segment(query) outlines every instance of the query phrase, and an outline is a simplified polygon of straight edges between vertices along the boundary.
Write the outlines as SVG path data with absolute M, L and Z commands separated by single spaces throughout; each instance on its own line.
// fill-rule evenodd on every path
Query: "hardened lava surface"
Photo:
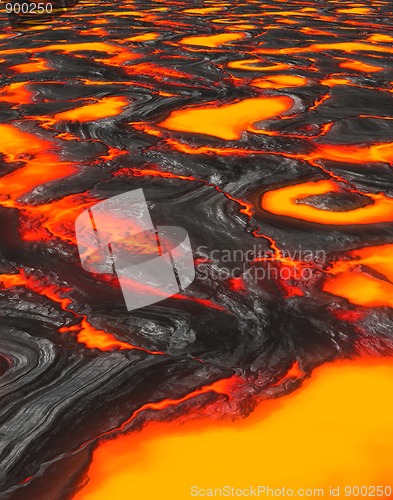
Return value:
M 0 100 L 0 439 L 0 490 L 2 499 L 70 499 L 81 485 L 95 447 L 102 439 L 141 428 L 148 421 L 200 415 L 229 419 L 248 416 L 258 402 L 298 389 L 315 367 L 332 360 L 362 356 L 391 356 L 393 348 L 393 227 L 393 34 L 391 1 L 278 1 L 133 2 L 125 1 L 89 3 L 83 0 L 66 12 L 41 21 L 11 24 L 5 12 L 1 14 L 0 55 L 1 77 Z M 84 272 L 77 250 L 74 223 L 80 213 L 102 200 L 138 188 L 144 189 L 155 225 L 184 227 L 188 232 L 194 252 L 197 278 L 186 291 L 147 308 L 127 313 L 116 276 Z

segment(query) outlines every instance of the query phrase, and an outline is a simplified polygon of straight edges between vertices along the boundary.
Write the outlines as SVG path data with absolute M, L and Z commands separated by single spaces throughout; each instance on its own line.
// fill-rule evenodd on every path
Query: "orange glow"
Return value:
M 389 43 L 393 42 L 393 36 L 388 35 L 384 34 L 378 34 L 380 33 L 372 35 L 367 39 L 367 41 L 380 43 L 379 42 L 385 43 Z
M 298 361 L 295 361 L 295 362 L 292 366 L 283 377 L 279 379 L 276 383 L 272 384 L 272 388 L 273 387 L 281 386 L 284 382 L 295 379 L 296 380 L 300 380 L 304 378 L 306 374 L 305 373 L 302 369 Z
M 305 373 L 304 372 L 300 366 L 298 362 L 295 362 L 293 366 L 291 368 L 287 373 L 285 378 L 287 379 L 290 378 L 300 379 L 304 377 Z
M 44 241 L 54 237 L 59 238 L 68 243 L 76 244 L 74 225 L 76 219 L 82 211 L 89 208 L 98 201 L 96 198 L 83 194 L 66 196 L 58 200 L 44 204 L 34 206 L 26 205 L 20 206 L 22 216 L 20 232 L 21 236 L 24 241 Z
M 164 172 L 159 170 L 153 169 L 142 169 L 129 168 L 125 169 L 121 169 L 113 175 L 118 176 L 131 175 L 135 177 L 156 177 L 172 179 L 180 179 L 190 181 L 197 181 L 197 178 L 193 176 L 189 176 L 179 175 L 169 172 Z
M 280 49 L 259 49 L 255 52 L 262 54 L 297 54 L 311 52 L 309 53 L 318 52 L 325 52 L 329 50 L 337 50 L 349 53 L 363 51 L 387 53 L 393 53 L 393 47 L 375 45 L 371 43 L 357 42 L 336 42 L 338 43 L 312 44 L 306 47 L 292 47 Z
M 260 79 L 256 79 L 251 82 L 251 85 L 256 87 L 263 88 L 270 88 L 279 89 L 283 88 L 304 86 L 308 83 L 306 78 L 294 75 L 275 75 L 273 76 L 268 76 Z
M 338 9 L 337 12 L 340 13 L 356 14 L 360 15 L 367 14 L 371 12 L 371 9 L 369 8 L 355 7 L 351 8 L 343 9 Z
M 125 349 L 131 349 L 134 347 L 128 343 L 117 340 L 112 334 L 110 334 L 103 330 L 99 330 L 90 325 L 86 319 L 84 319 L 81 324 L 81 328 L 77 335 L 77 339 L 80 343 L 84 344 L 89 348 L 97 348 L 101 350 L 110 350 L 114 348 Z
M 146 33 L 142 35 L 138 35 L 124 39 L 125 41 L 134 42 L 141 42 L 150 41 L 158 39 L 160 35 L 157 33 Z
M 18 73 L 34 73 L 38 71 L 44 71 L 49 70 L 51 69 L 48 63 L 45 59 L 35 58 L 37 59 L 33 59 L 31 62 L 20 64 L 16 64 L 15 66 L 11 66 L 10 69 L 12 69 Z
M 325 497 L 329 495 L 330 486 L 342 488 L 339 498 L 344 498 L 344 487 L 348 485 L 390 485 L 393 474 L 393 465 L 390 459 L 393 452 L 393 407 L 386 398 L 386 390 L 393 385 L 393 362 L 389 359 L 344 361 L 318 368 L 304 384 L 302 389 L 283 398 L 262 402 L 249 418 L 228 423 L 203 420 L 183 423 L 180 427 L 177 423 L 150 423 L 140 434 L 129 434 L 104 443 L 94 452 L 92 464 L 88 472 L 89 483 L 76 495 L 75 500 L 127 499 L 131 497 L 182 500 L 190 495 L 190 488 L 194 485 L 205 488 L 219 488 L 229 484 L 239 488 L 262 485 L 274 488 L 325 488 Z M 291 457 L 295 454 L 297 458 L 283 461 L 283 457 Z M 233 459 L 240 454 L 244 459 Z
M 361 61 L 355 60 L 349 60 L 339 64 L 339 68 L 340 67 L 344 69 L 350 69 L 356 71 L 362 71 L 360 72 L 370 73 L 382 71 L 384 68 L 375 65 L 367 64 Z
M 254 212 L 254 208 L 252 204 L 246 201 L 237 198 L 232 196 L 228 193 L 222 190 L 218 187 L 208 182 L 197 178 L 193 176 L 187 176 L 176 174 L 169 172 L 152 169 L 139 169 L 130 168 L 126 169 L 120 169 L 118 172 L 114 173 L 114 176 L 118 176 L 129 175 L 136 177 L 142 176 L 145 177 L 150 177 L 148 176 L 175 179 L 179 179 L 189 181 L 201 182 L 207 186 L 213 187 L 218 191 L 222 193 L 229 199 L 237 203 L 241 206 L 240 212 L 250 217 Z
M 134 420 L 138 415 L 147 410 L 153 410 L 157 411 L 164 410 L 172 406 L 176 406 L 204 394 L 213 393 L 225 395 L 229 395 L 230 393 L 231 387 L 236 385 L 242 380 L 234 375 L 233 377 L 225 379 L 221 379 L 209 385 L 203 386 L 177 399 L 165 399 L 155 402 L 146 403 L 135 411 L 133 413 L 128 419 L 123 422 L 117 430 L 124 430 L 128 424 Z
M 122 66 L 127 61 L 139 58 L 138 55 L 119 45 L 116 45 L 104 42 L 85 42 L 83 43 L 78 43 L 70 44 L 66 43 L 60 44 L 53 44 L 29 49 L 29 52 L 33 54 L 51 51 L 56 51 L 68 53 L 75 52 L 92 51 L 106 53 L 108 57 L 103 60 L 107 65 Z M 27 49 L 12 48 L 14 49 L 8 49 L 0 50 L 0 54 L 6 55 L 9 54 L 25 54 Z M 100 61 L 100 58 L 95 60 Z
M 324 85 L 331 87 L 334 87 L 338 85 L 346 85 L 354 83 L 351 80 L 347 78 L 328 78 L 320 81 L 321 84 Z
M 84 34 L 93 35 L 97 35 L 105 37 L 108 36 L 108 32 L 104 29 L 101 27 L 95 27 L 88 29 L 84 30 Z
M 251 24 L 237 24 L 239 25 L 229 26 L 228 25 L 227 30 L 238 31 L 243 30 L 247 30 L 256 28 L 256 26 Z
M 128 98 L 115 96 L 116 97 L 105 97 L 98 100 L 98 102 L 78 107 L 71 110 L 59 113 L 54 116 L 54 121 L 57 122 L 65 120 L 83 122 L 87 122 L 115 116 L 121 113 L 129 104 Z
M 364 146 L 350 145 L 338 145 L 318 144 L 316 154 L 309 155 L 314 158 L 322 158 L 335 161 L 342 162 L 356 163 L 360 164 L 368 162 L 384 162 L 389 163 L 393 161 L 393 142 L 390 143 L 374 144 Z
M 388 244 L 380 246 L 367 247 L 349 252 L 348 255 L 354 257 L 354 260 L 350 263 L 359 265 L 359 264 L 368 266 L 375 270 L 379 273 L 384 275 L 393 282 L 393 244 Z
M 231 290 L 238 292 L 245 292 L 247 289 L 244 282 L 243 278 L 239 277 L 237 278 L 229 278 L 227 282 Z
M 333 277 L 328 277 L 323 286 L 324 291 L 347 299 L 353 304 L 368 307 L 375 307 L 386 306 L 393 307 L 393 244 L 386 244 L 386 245 L 367 247 L 349 252 L 347 256 L 353 258 L 349 260 L 341 260 L 334 263 L 328 271 Z M 378 274 L 372 275 L 373 271 Z
M 12 83 L 0 89 L 0 102 L 10 103 L 15 104 L 28 104 L 33 102 L 33 93 L 26 88 L 27 84 L 26 82 L 19 82 L 15 83 Z
M 68 288 L 61 289 L 53 284 L 45 277 L 40 279 L 33 276 L 28 276 L 24 270 L 20 270 L 19 274 L 0 275 L 0 283 L 4 289 L 11 289 L 15 287 L 24 287 L 41 295 L 60 305 L 65 311 L 71 303 L 71 299 L 63 296 L 72 290 Z
M 86 317 L 77 313 L 69 308 L 72 303 L 71 299 L 66 295 L 73 290 L 69 288 L 63 288 L 57 285 L 52 284 L 48 278 L 29 275 L 22 269 L 17 274 L 6 274 L 0 275 L 0 286 L 4 289 L 12 289 L 16 287 L 21 287 L 38 294 L 60 305 L 63 310 L 70 312 L 73 316 L 82 318 L 80 325 L 76 325 L 68 327 L 61 327 L 58 333 L 78 332 L 76 337 L 78 341 L 91 349 L 96 348 L 104 351 L 116 348 L 121 349 L 134 349 L 143 351 L 149 354 L 163 355 L 163 352 L 155 351 L 150 351 L 141 347 L 117 340 L 113 335 L 103 330 L 98 330 L 90 324 Z
M 0 178 L 0 201 L 3 196 L 2 204 L 6 206 L 15 206 L 12 202 L 16 200 L 22 195 L 30 191 L 35 187 L 51 181 L 67 177 L 76 171 L 75 167 L 72 163 L 61 162 L 55 153 L 49 152 L 54 149 L 50 141 L 43 140 L 32 134 L 21 131 L 13 125 L 0 124 L 0 151 L 5 157 L 5 161 L 10 162 L 23 162 L 24 166 Z
M 125 342 L 119 340 L 113 335 L 104 330 L 97 329 L 92 325 L 89 322 L 86 317 L 83 317 L 80 324 L 69 327 L 63 327 L 59 329 L 59 333 L 63 333 L 76 332 L 76 338 L 79 343 L 83 344 L 90 349 L 98 349 L 102 351 L 107 351 L 115 349 L 126 350 L 138 350 L 143 351 L 149 354 L 158 355 L 164 355 L 165 353 L 157 351 L 150 351 L 141 347 Z
M 321 224 L 336 225 L 367 224 L 393 221 L 393 198 L 390 198 L 381 193 L 377 194 L 369 193 L 360 193 L 365 197 L 374 202 L 370 205 L 346 211 L 337 211 L 320 209 L 316 207 L 301 203 L 302 199 L 312 196 L 321 195 L 334 192 L 338 193 L 343 192 L 335 182 L 327 180 L 321 181 L 309 182 L 281 188 L 264 193 L 261 200 L 261 207 L 272 214 L 300 219 L 306 221 Z
M 266 154 L 265 152 L 257 151 L 253 151 L 245 149 L 233 147 L 224 148 L 220 148 L 209 146 L 192 147 L 184 143 L 171 138 L 167 138 L 165 142 L 176 150 L 184 153 L 193 155 L 196 154 L 205 154 L 207 155 L 216 154 L 220 156 L 227 156 L 238 155 L 242 156 L 246 154 Z
M 27 63 L 18 64 L 11 67 L 9 68 L 19 73 L 32 73 L 41 71 L 50 70 L 51 69 L 48 63 L 45 59 L 37 58 L 32 61 Z
M 323 291 L 345 298 L 353 304 L 368 307 L 379 307 L 384 306 L 393 307 L 393 284 L 365 274 L 348 271 L 334 278 L 327 280 L 323 286 Z
M 329 36 L 334 37 L 335 35 L 334 33 L 330 31 L 322 30 L 312 27 L 308 26 L 305 26 L 300 29 L 301 32 L 308 34 L 314 35 L 318 35 Z
M 104 60 L 106 64 L 110 64 L 116 66 L 122 66 L 127 61 L 137 59 L 139 56 L 120 46 L 113 45 L 105 42 L 83 42 L 85 43 L 67 44 L 55 44 L 33 50 L 36 52 L 45 51 L 56 51 L 73 52 L 92 51 L 103 52 L 112 57 Z M 95 60 L 100 61 L 100 58 Z
M 243 39 L 246 35 L 245 34 L 226 33 L 222 34 L 203 36 L 192 36 L 184 38 L 179 42 L 188 45 L 201 46 L 213 48 L 214 47 L 218 47 L 223 44 Z
M 189 108 L 173 111 L 168 118 L 159 124 L 161 127 L 176 131 L 210 135 L 227 140 L 237 140 L 241 138 L 243 132 L 249 130 L 254 123 L 258 121 L 274 118 L 291 109 L 293 101 L 290 97 L 284 96 L 278 97 L 268 97 L 252 98 L 230 104 L 222 105 L 218 107 L 214 105 Z
M 200 8 L 186 9 L 183 11 L 184 13 L 193 14 L 206 14 L 218 11 L 222 9 L 218 7 L 208 7 L 204 8 Z
M 281 63 L 277 63 L 270 65 L 263 66 L 257 63 L 261 62 L 260 59 L 245 59 L 247 60 L 234 61 L 228 62 L 228 67 L 234 69 L 252 71 L 280 71 L 290 69 L 290 65 Z
M 146 62 L 146 63 L 135 64 L 126 68 L 127 73 L 131 75 L 135 74 L 140 75 L 148 75 L 161 82 L 162 81 L 167 82 L 168 78 L 183 79 L 190 78 L 187 74 L 178 70 Z

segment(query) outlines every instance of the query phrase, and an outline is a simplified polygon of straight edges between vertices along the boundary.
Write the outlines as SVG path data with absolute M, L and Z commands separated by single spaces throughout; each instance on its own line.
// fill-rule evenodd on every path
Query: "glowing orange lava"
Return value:
M 293 104 L 293 100 L 289 97 L 285 96 L 277 97 L 263 97 L 246 99 L 238 102 L 219 106 L 214 105 L 189 108 L 173 111 L 168 118 L 159 124 L 161 127 L 176 131 L 210 135 L 227 140 L 237 140 L 241 138 L 243 132 L 249 130 L 255 122 L 270 119 L 278 116 L 290 110 Z
M 187 9 L 183 10 L 184 13 L 191 14 L 206 14 L 219 11 L 222 8 L 218 7 L 207 7 L 203 8 L 197 8 Z
M 21 162 L 23 166 L 12 172 L 0 178 L 0 202 L 5 206 L 14 206 L 14 201 L 24 194 L 30 191 L 35 187 L 51 181 L 67 177 L 76 172 L 76 168 L 73 164 L 65 162 L 61 162 L 57 155 L 53 152 L 53 145 L 48 141 L 41 139 L 34 135 L 20 130 L 16 127 L 12 125 L 0 124 L 0 152 L 4 155 L 7 162 Z
M 226 485 L 242 488 L 261 485 L 283 489 L 324 489 L 326 498 L 331 486 L 342 490 L 338 498 L 345 498 L 345 486 L 364 485 L 390 486 L 393 473 L 393 464 L 389 458 L 393 452 L 393 407 L 386 398 L 386 389 L 393 384 L 393 362 L 389 359 L 344 361 L 318 368 L 302 389 L 283 398 L 264 402 L 246 419 L 230 423 L 206 421 L 183 423 L 182 427 L 174 423 L 149 424 L 142 433 L 122 436 L 115 440 L 105 442 L 94 452 L 92 464 L 88 472 L 89 482 L 76 496 L 77 500 L 98 500 L 113 497 L 119 500 L 131 498 L 156 498 L 172 500 L 182 500 L 190 496 L 191 488 L 221 488 Z M 283 461 L 283 457 L 297 457 Z
M 309 156 L 311 157 L 320 158 L 341 162 L 362 164 L 369 162 L 384 162 L 389 163 L 393 161 L 393 142 L 388 143 L 365 145 L 338 145 L 318 144 L 316 153 Z
M 30 104 L 33 100 L 33 93 L 27 89 L 27 82 L 19 82 L 17 83 L 12 83 L 7 86 L 0 89 L 0 102 L 10 103 L 15 104 Z
M 337 183 L 329 180 L 322 180 L 322 181 L 302 183 L 273 190 L 264 193 L 261 199 L 261 207 L 268 212 L 277 215 L 296 218 L 301 220 L 320 224 L 335 225 L 367 224 L 393 221 L 393 199 L 381 193 L 376 194 L 370 193 L 360 193 L 374 203 L 362 207 L 344 211 L 338 211 L 321 209 L 301 202 L 305 198 L 331 193 L 344 193 Z
M 368 14 L 371 10 L 370 8 L 358 7 L 351 7 L 353 8 L 339 9 L 337 11 L 338 13 L 342 13 L 355 14 L 359 15 Z
M 192 36 L 183 38 L 180 42 L 184 44 L 189 45 L 208 47 L 217 47 L 223 44 L 243 39 L 247 35 L 243 34 L 227 33 L 222 34 L 202 36 Z
M 290 65 L 282 63 L 276 63 L 272 65 L 266 65 L 264 66 L 257 63 L 261 62 L 260 59 L 245 59 L 247 60 L 234 61 L 228 62 L 228 67 L 234 69 L 252 71 L 268 71 L 266 72 L 275 71 L 280 71 L 290 69 Z
M 349 271 L 325 282 L 323 286 L 323 291 L 345 298 L 353 304 L 366 307 L 379 307 L 384 306 L 393 307 L 393 287 L 392 283 L 384 281 L 369 275 L 358 272 Z
M 383 68 L 379 66 L 370 64 L 367 64 L 361 61 L 355 60 L 349 60 L 339 64 L 339 67 L 346 69 L 350 69 L 355 71 L 359 71 L 367 73 L 371 73 L 378 72 L 383 70 Z
M 353 53 L 366 51 L 369 52 L 393 53 L 393 47 L 381 46 L 370 43 L 358 42 L 338 42 L 336 43 L 326 43 L 312 44 L 306 47 L 293 47 L 278 49 L 258 49 L 256 52 L 260 54 L 284 54 L 288 55 L 295 54 L 319 52 L 325 52 L 329 50 L 336 50 L 348 53 Z
M 52 44 L 34 48 L 30 48 L 30 53 L 35 54 L 44 53 L 48 51 L 57 51 L 66 53 L 90 51 L 100 52 L 104 53 L 108 56 L 102 59 L 106 64 L 116 66 L 122 66 L 127 61 L 139 58 L 140 57 L 122 46 L 103 42 L 84 42 L 80 43 L 66 43 Z M 0 54 L 6 55 L 11 54 L 26 54 L 26 48 L 13 48 L 9 49 L 0 50 Z M 96 61 L 101 61 L 97 57 Z
M 95 103 L 87 104 L 71 110 L 62 112 L 57 114 L 53 117 L 55 122 L 66 120 L 70 121 L 87 122 L 115 116 L 121 113 L 129 104 L 128 98 L 115 96 L 113 97 L 105 97 L 99 100 Z
M 77 338 L 78 342 L 91 349 L 96 348 L 105 351 L 117 348 L 121 350 L 126 349 L 134 349 L 135 347 L 128 343 L 120 341 L 113 335 L 103 330 L 96 329 L 85 319 L 83 319 L 80 327 L 74 328 L 77 332 Z M 67 331 L 66 327 L 65 329 L 59 330 L 61 333 Z
M 393 244 L 386 244 L 386 245 L 367 247 L 349 252 L 347 254 L 350 259 L 341 260 L 334 263 L 328 271 L 332 276 L 327 278 L 322 288 L 325 292 L 345 298 L 353 304 L 368 307 L 377 307 L 384 306 L 393 307 Z
M 256 79 L 251 82 L 251 85 L 260 88 L 272 88 L 277 89 L 303 86 L 307 84 L 307 79 L 296 75 L 275 75 L 273 76 L 269 76 L 260 79 Z
M 76 337 L 78 341 L 91 349 L 96 348 L 104 351 L 116 348 L 123 349 L 140 350 L 150 354 L 157 354 L 161 355 L 165 353 L 154 351 L 150 351 L 141 347 L 117 340 L 113 335 L 103 330 L 96 329 L 93 325 L 90 324 L 86 316 L 77 313 L 68 307 L 72 304 L 72 299 L 67 296 L 72 289 L 53 284 L 47 277 L 38 277 L 27 274 L 22 268 L 18 274 L 4 274 L 0 275 L 0 286 L 4 289 L 12 289 L 21 287 L 38 294 L 60 305 L 63 310 L 71 312 L 73 316 L 81 318 L 80 324 L 67 327 L 63 327 L 59 328 L 59 333 L 77 333 Z
M 48 63 L 45 59 L 40 58 L 36 58 L 31 61 L 32 62 L 18 64 L 18 65 L 11 66 L 10 69 L 11 69 L 19 73 L 32 73 L 41 71 L 50 70 L 51 69 Z

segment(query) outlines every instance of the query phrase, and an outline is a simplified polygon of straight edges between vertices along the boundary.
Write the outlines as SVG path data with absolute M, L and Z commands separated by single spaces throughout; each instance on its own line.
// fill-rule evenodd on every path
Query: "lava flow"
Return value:
M 375 194 L 356 191 L 356 193 L 362 195 L 364 199 L 364 204 L 371 203 L 358 208 L 348 209 L 340 211 L 316 207 L 308 204 L 305 200 L 322 195 L 332 193 L 341 193 L 345 198 L 345 189 L 341 190 L 339 185 L 331 181 L 319 181 L 299 184 L 269 191 L 262 196 L 261 205 L 263 209 L 276 215 L 285 216 L 320 224 L 337 225 L 368 224 L 384 222 L 393 222 L 393 198 L 387 196 L 382 193 Z
M 274 98 L 253 98 L 234 103 L 221 106 L 212 105 L 207 107 L 185 109 L 171 113 L 169 117 L 159 124 L 161 127 L 175 131 L 180 131 L 190 133 L 205 134 L 227 140 L 236 140 L 241 138 L 241 134 L 257 121 L 266 120 L 277 116 L 291 109 L 293 102 L 289 97 L 283 96 Z
M 388 396 L 392 385 L 393 327 L 393 63 L 391 1 L 363 0 L 355 3 L 284 0 L 201 1 L 132 1 L 90 3 L 64 0 L 52 15 L 0 13 L 0 122 L 0 396 L 2 408 L 0 420 L 0 496 L 9 499 L 189 498 L 192 487 L 208 488 L 261 486 L 292 489 L 322 489 L 330 497 L 330 488 L 341 488 L 340 498 L 348 497 L 345 487 L 379 488 L 381 498 L 391 497 L 392 414 Z M 119 281 L 117 259 L 134 255 L 139 263 L 162 252 L 158 230 L 132 236 L 141 225 L 131 212 L 101 216 L 102 234 L 86 252 L 77 243 L 76 220 L 83 214 L 98 234 L 93 206 L 134 190 L 143 190 L 153 227 L 180 228 L 189 235 L 195 267 L 195 281 L 170 296 L 132 272 Z M 151 294 L 157 303 L 128 312 L 123 288 L 136 294 Z
M 206 490 L 217 491 L 227 485 L 239 490 L 249 490 L 251 485 L 257 491 L 259 486 L 269 487 L 271 491 L 298 491 L 300 496 L 308 491 L 309 496 L 327 496 L 331 487 L 342 489 L 339 498 L 351 497 L 350 485 L 382 484 L 393 472 L 393 466 L 388 458 L 393 445 L 391 430 L 392 407 L 386 404 L 384 388 L 393 383 L 393 366 L 391 362 L 364 360 L 325 366 L 316 371 L 300 393 L 295 393 L 282 400 L 265 401 L 249 418 L 242 421 L 217 423 L 205 417 L 202 421 L 187 421 L 181 426 L 170 423 L 152 423 L 138 435 L 133 434 L 106 442 L 96 450 L 88 474 L 90 480 L 75 498 L 79 500 L 99 500 L 113 496 L 121 500 L 129 498 L 130 491 L 141 499 L 147 492 L 153 498 L 181 500 L 191 493 L 192 487 Z M 291 466 L 287 467 L 281 463 L 283 455 L 291 457 L 294 453 L 296 458 L 290 458 Z M 370 455 L 380 458 L 377 465 L 370 467 Z M 383 487 L 381 497 L 392 497 L 389 488 Z M 233 459 L 235 454 L 245 457 L 245 461 Z M 343 478 L 342 470 L 348 471 Z M 362 425 L 366 418 L 368 426 Z

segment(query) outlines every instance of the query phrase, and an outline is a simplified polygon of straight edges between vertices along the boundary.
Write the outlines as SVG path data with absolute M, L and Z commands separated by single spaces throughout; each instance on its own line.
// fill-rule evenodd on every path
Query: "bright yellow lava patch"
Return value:
M 259 59 L 245 59 L 247 60 L 232 61 L 228 63 L 228 67 L 235 69 L 253 71 L 280 71 L 285 70 L 290 68 L 290 65 L 281 63 L 278 63 L 267 65 L 258 64 L 261 62 Z
M 129 105 L 128 99 L 119 95 L 118 97 L 104 97 L 95 103 L 89 104 L 67 111 L 56 114 L 53 119 L 57 122 L 64 120 L 84 122 L 87 122 L 115 116 L 121 113 L 125 107 Z
M 224 33 L 224 34 L 213 35 L 203 36 L 193 36 L 184 38 L 179 42 L 187 45 L 191 45 L 208 47 L 212 48 L 217 47 L 223 44 L 239 40 L 245 38 L 246 34 L 237 33 L 227 33 L 229 34 Z
M 337 12 L 342 13 L 357 14 L 361 15 L 370 13 L 372 9 L 368 8 L 363 8 L 359 7 L 360 8 L 358 8 L 338 9 Z
M 182 500 L 190 498 L 191 487 L 218 488 L 229 485 L 239 488 L 262 485 L 274 488 L 324 488 L 325 497 L 329 497 L 329 486 L 341 487 L 340 498 L 345 498 L 344 486 L 365 485 L 391 486 L 393 474 L 393 406 L 390 394 L 393 381 L 393 363 L 391 359 L 368 361 L 340 362 L 319 368 L 301 389 L 287 397 L 262 403 L 249 418 L 226 424 L 206 421 L 179 426 L 175 424 L 151 424 L 139 434 L 132 434 L 105 443 L 95 451 L 89 472 L 90 482 L 75 496 L 77 500 L 139 499 Z
M 350 252 L 348 256 L 353 258 L 353 260 L 344 260 L 335 262 L 329 270 L 329 273 L 333 275 L 327 279 L 323 285 L 322 289 L 326 292 L 345 298 L 352 303 L 358 305 L 366 307 L 379 307 L 384 306 L 393 307 L 393 259 L 392 261 L 393 248 L 392 244 L 364 248 Z M 371 275 L 374 271 L 375 275 Z
M 362 207 L 343 211 L 325 210 L 302 202 L 306 197 L 322 195 L 335 192 L 340 193 L 340 187 L 332 181 L 326 180 L 321 181 L 303 183 L 295 185 L 291 185 L 264 193 L 261 199 L 261 207 L 265 210 L 276 215 L 296 218 L 302 220 L 319 224 L 338 225 L 361 224 L 368 224 L 386 222 L 393 222 L 393 199 L 381 193 L 376 194 L 372 193 L 362 193 L 373 203 Z
M 207 14 L 214 12 L 220 11 L 222 9 L 218 7 L 208 7 L 206 8 L 197 8 L 187 9 L 183 11 L 184 13 L 191 14 L 196 14 L 200 15 Z
M 303 86 L 308 83 L 306 78 L 295 75 L 273 75 L 262 78 L 253 80 L 250 85 L 260 88 L 271 88 L 275 89 L 295 87 Z
M 339 67 L 346 69 L 350 69 L 355 71 L 359 71 L 367 73 L 370 73 L 382 71 L 383 69 L 382 67 L 370 64 L 367 64 L 361 61 L 355 60 L 349 60 L 339 64 Z
M 277 116 L 291 109 L 294 100 L 286 96 L 280 96 L 278 97 L 266 97 L 246 99 L 242 101 L 217 107 L 217 105 L 212 105 L 183 109 L 172 112 L 168 118 L 159 124 L 161 127 L 176 131 L 210 135 L 216 137 L 227 140 L 237 140 L 241 138 L 242 132 L 250 129 L 255 122 L 272 118 Z

